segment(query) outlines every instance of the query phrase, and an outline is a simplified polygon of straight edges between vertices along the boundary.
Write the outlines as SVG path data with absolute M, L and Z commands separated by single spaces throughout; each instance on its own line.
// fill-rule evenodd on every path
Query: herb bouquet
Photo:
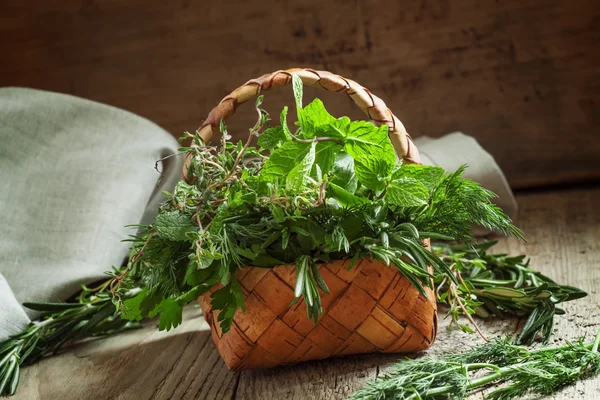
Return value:
M 460 283 L 445 261 L 430 251 L 429 239 L 472 241 L 471 223 L 521 237 L 521 233 L 491 200 L 493 193 L 462 177 L 463 169 L 449 174 L 440 167 L 421 166 L 417 149 L 401 123 L 379 99 L 357 83 L 329 73 L 304 69 L 277 72 L 248 82 L 225 98 L 210 114 L 196 134 L 187 134 L 193 145 L 184 149 L 187 153 L 184 177 L 165 201 L 153 226 L 143 227 L 145 233 L 134 239 L 133 254 L 125 272 L 114 280 L 112 290 L 135 288 L 142 281 L 143 291 L 119 304 L 125 318 L 133 320 L 159 315 L 159 327 L 167 330 L 180 324 L 182 306 L 198 298 L 214 340 L 228 367 L 235 369 L 270 366 L 332 356 L 368 352 L 413 352 L 431 346 L 437 331 L 436 298 L 433 289 L 433 274 L 445 274 L 449 282 Z M 257 121 L 245 143 L 230 144 L 225 120 L 240 104 L 272 88 L 292 82 L 298 121 L 294 129 L 287 124 L 287 106 L 280 115 L 280 124 L 270 127 L 268 114 L 261 108 L 262 96 L 256 100 Z M 318 98 L 304 107 L 302 103 L 303 83 L 347 94 L 375 123 L 332 117 Z M 216 129 L 222 134 L 221 148 L 207 145 Z

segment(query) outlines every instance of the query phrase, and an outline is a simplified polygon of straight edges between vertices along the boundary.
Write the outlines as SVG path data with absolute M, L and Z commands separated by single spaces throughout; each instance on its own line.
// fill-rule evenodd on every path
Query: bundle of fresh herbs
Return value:
M 471 224 L 477 224 L 496 231 L 521 237 L 521 233 L 491 200 L 494 195 L 476 183 L 462 177 L 463 168 L 450 174 L 439 167 L 404 164 L 397 160 L 385 125 L 378 127 L 370 123 L 331 116 L 318 98 L 303 108 L 301 79 L 294 75 L 293 86 L 299 127 L 293 133 L 287 125 L 287 107 L 282 111 L 279 126 L 264 128 L 269 120 L 268 114 L 260 108 L 262 97 L 256 103 L 258 119 L 245 144 L 227 142 L 228 134 L 225 124 L 221 124 L 222 142 L 220 148 L 205 145 L 198 135 L 192 135 L 194 145 L 185 149 L 189 154 L 188 179 L 179 183 L 162 207 L 154 225 L 143 227 L 144 233 L 133 239 L 133 257 L 127 269 L 128 276 L 144 281 L 144 289 L 137 296 L 122 303 L 123 317 L 133 320 L 159 315 L 160 329 L 169 329 L 180 324 L 182 306 L 197 298 L 218 282 L 224 286 L 212 294 L 212 308 L 219 311 L 219 320 L 223 331 L 228 332 L 236 310 L 245 308 L 242 293 L 234 273 L 245 266 L 270 267 L 283 264 L 295 264 L 297 270 L 296 299 L 304 297 L 309 317 L 316 321 L 322 311 L 319 291 L 329 292 L 315 264 L 337 259 L 372 257 L 398 270 L 424 294 L 423 285 L 431 285 L 429 266 L 455 284 L 459 284 L 455 274 L 444 260 L 431 253 L 423 244 L 424 239 L 447 239 L 472 242 Z M 118 281 L 114 286 L 127 285 L 125 281 Z M 255 137 L 259 148 L 250 145 Z
M 448 305 L 451 323 L 470 330 L 459 322 L 460 315 L 485 317 L 510 315 L 529 318 L 519 340 L 529 344 L 540 332 L 547 341 L 559 303 L 586 295 L 580 290 L 558 284 L 528 267 L 526 258 L 487 253 L 491 243 L 475 244 L 471 229 L 473 223 L 498 232 L 523 237 L 521 233 L 491 200 L 494 194 L 462 176 L 464 167 L 450 174 L 439 167 L 405 164 L 397 160 L 385 126 L 331 116 L 318 98 L 302 107 L 302 80 L 293 75 L 293 86 L 298 122 L 293 132 L 287 124 L 287 107 L 281 112 L 279 125 L 271 126 L 269 115 L 261 108 L 262 96 L 256 101 L 257 120 L 245 143 L 231 143 L 224 121 L 220 125 L 222 139 L 220 147 L 206 145 L 198 134 L 186 134 L 193 144 L 181 150 L 188 154 L 187 175 L 166 198 L 153 225 L 137 227 L 140 233 L 130 239 L 132 247 L 128 264 L 95 289 L 84 288 L 74 303 L 41 303 L 27 305 L 43 312 L 41 322 L 34 322 L 20 334 L 0 344 L 0 392 L 14 393 L 18 384 L 19 366 L 54 352 L 70 339 L 108 334 L 135 326 L 135 321 L 159 316 L 159 328 L 169 330 L 182 322 L 182 306 L 195 300 L 219 282 L 222 286 L 212 294 L 212 308 L 219 311 L 220 327 L 227 332 L 238 309 L 244 310 L 244 300 L 235 272 L 245 266 L 268 267 L 284 264 L 296 264 L 295 301 L 304 297 L 308 314 L 315 322 L 322 311 L 319 293 L 329 291 L 315 264 L 342 259 L 374 258 L 397 270 L 424 294 L 424 286 L 438 286 L 438 301 Z M 459 242 L 461 246 L 442 244 L 430 251 L 422 243 L 428 239 Z M 417 394 L 440 389 L 430 385 Z M 503 366 L 521 362 L 515 358 Z

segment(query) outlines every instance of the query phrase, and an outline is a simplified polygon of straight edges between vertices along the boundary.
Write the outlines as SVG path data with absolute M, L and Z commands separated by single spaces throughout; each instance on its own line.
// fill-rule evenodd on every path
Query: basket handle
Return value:
M 327 71 L 320 71 L 307 68 L 293 68 L 285 70 L 281 70 L 250 80 L 236 89 L 220 101 L 218 105 L 214 107 L 198 130 L 199 134 L 205 142 L 209 143 L 214 133 L 219 131 L 219 124 L 221 119 L 226 119 L 233 115 L 237 106 L 257 96 L 264 91 L 282 87 L 291 82 L 292 73 L 298 75 L 306 86 L 319 86 L 329 91 L 342 92 L 349 96 L 368 117 L 378 125 L 386 124 L 389 128 L 390 139 L 398 156 L 402 158 L 404 162 L 414 164 L 421 164 L 419 153 L 410 136 L 401 122 L 391 111 L 381 99 L 359 84 L 353 81 Z

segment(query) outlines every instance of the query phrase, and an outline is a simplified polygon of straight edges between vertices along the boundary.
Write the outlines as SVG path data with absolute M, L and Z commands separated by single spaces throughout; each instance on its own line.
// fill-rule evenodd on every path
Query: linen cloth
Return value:
M 22 330 L 37 314 L 21 307 L 23 301 L 61 301 L 76 293 L 81 284 L 88 284 L 103 278 L 105 271 L 122 264 L 128 254 L 129 244 L 121 241 L 136 232 L 124 225 L 152 222 L 162 198 L 161 191 L 171 189 L 179 179 L 183 157 L 170 157 L 162 163 L 163 178 L 154 168 L 157 160 L 177 153 L 177 143 L 170 134 L 152 122 L 123 110 L 68 95 L 23 88 L 0 88 L 0 342 Z M 420 138 L 415 140 L 425 164 L 436 165 L 452 170 L 465 163 L 471 164 L 466 174 L 500 195 L 499 204 L 513 217 L 517 204 L 495 160 L 477 144 L 475 139 L 461 133 L 454 133 L 438 139 Z
M 22 329 L 36 313 L 23 310 L 19 304 L 25 301 L 62 301 L 77 292 L 81 284 L 91 283 L 104 277 L 104 271 L 120 265 L 127 256 L 129 243 L 121 241 L 137 231 L 124 225 L 151 222 L 161 199 L 161 191 L 173 186 L 178 178 L 183 157 L 170 157 L 162 166 L 164 177 L 160 181 L 160 175 L 154 168 L 157 160 L 177 152 L 178 144 L 170 134 L 152 122 L 123 110 L 67 95 L 23 88 L 1 88 L 0 93 L 0 274 L 5 278 L 0 278 L 0 341 Z

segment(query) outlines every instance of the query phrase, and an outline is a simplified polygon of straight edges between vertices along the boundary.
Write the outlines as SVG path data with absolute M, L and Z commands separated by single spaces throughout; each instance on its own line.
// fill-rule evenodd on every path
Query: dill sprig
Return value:
M 485 399 L 507 400 L 521 397 L 527 394 L 550 395 L 565 386 L 574 382 L 600 373 L 600 356 L 598 349 L 600 342 L 600 330 L 593 341 L 585 344 L 582 337 L 576 342 L 557 347 L 544 347 L 532 350 L 512 344 L 510 338 L 500 338 L 462 354 L 450 354 L 437 359 L 427 357 L 415 360 L 406 359 L 393 364 L 383 375 L 352 394 L 348 400 L 370 400 L 464 399 L 469 395 L 484 388 L 500 387 L 487 394 Z

